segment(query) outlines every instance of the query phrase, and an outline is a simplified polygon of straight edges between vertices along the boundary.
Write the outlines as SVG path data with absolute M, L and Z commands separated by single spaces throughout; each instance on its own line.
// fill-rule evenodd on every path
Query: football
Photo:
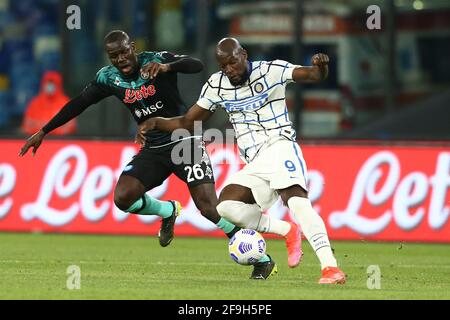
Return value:
M 255 230 L 247 229 L 241 229 L 230 239 L 228 247 L 229 249 L 229 253 L 232 259 L 239 264 L 244 265 L 250 265 L 254 264 L 258 261 L 265 255 L 266 249 L 266 243 L 262 235 Z

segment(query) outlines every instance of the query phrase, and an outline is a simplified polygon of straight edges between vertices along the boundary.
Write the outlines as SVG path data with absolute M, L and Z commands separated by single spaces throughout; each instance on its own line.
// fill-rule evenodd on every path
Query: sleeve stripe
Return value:
M 201 97 L 204 97 L 206 93 L 209 86 L 209 84 L 209 82 L 207 82 L 208 85 L 204 86 L 205 87 L 202 93 L 201 92 Z

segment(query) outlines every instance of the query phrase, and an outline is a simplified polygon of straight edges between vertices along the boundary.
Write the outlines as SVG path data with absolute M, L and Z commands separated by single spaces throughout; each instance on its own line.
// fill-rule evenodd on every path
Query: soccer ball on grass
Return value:
M 254 230 L 248 229 L 241 229 L 230 239 L 228 247 L 230 256 L 233 260 L 239 264 L 244 265 L 252 265 L 259 261 L 265 254 L 266 250 L 266 243 L 264 239 L 261 234 Z

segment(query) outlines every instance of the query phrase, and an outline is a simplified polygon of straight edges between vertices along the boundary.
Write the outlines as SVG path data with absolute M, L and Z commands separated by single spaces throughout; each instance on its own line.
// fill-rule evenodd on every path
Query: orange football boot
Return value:
M 293 223 L 294 222 L 289 222 L 291 228 L 285 237 L 286 245 L 288 253 L 288 266 L 291 268 L 298 266 L 301 260 L 303 254 L 301 246 L 301 233 L 300 229 L 297 224 Z
M 335 267 L 327 267 L 322 270 L 322 276 L 319 281 L 318 283 L 321 284 L 344 284 L 346 281 L 346 277 L 344 273 L 339 268 Z

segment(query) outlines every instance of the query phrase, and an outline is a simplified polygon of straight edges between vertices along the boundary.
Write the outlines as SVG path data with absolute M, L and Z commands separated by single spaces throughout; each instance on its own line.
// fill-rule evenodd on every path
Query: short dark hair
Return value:
M 104 40 L 104 44 L 106 44 L 114 42 L 122 41 L 126 40 L 128 43 L 130 39 L 127 33 L 121 30 L 112 30 L 114 31 L 110 31 L 105 37 Z

